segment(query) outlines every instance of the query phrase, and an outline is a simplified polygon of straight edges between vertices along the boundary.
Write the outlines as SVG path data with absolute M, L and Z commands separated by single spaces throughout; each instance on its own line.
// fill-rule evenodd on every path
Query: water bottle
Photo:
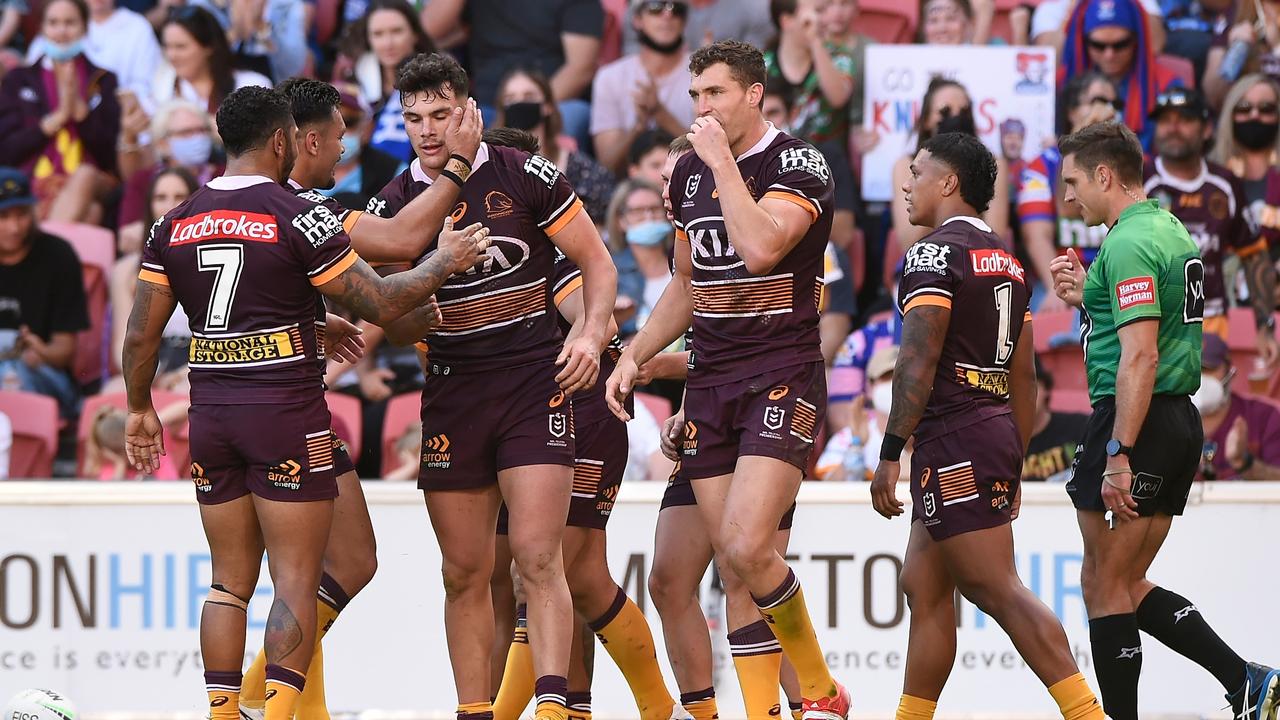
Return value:
M 844 452 L 842 464 L 845 472 L 845 480 L 850 481 L 865 481 L 867 472 L 863 448 L 863 441 L 861 437 L 853 435 L 848 446 Z

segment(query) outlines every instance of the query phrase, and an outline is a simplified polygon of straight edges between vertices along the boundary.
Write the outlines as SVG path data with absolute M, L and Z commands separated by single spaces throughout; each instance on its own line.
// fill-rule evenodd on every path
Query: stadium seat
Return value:
M 35 479 L 48 479 L 52 476 L 53 462 L 56 453 L 59 422 L 57 401 L 48 396 L 18 391 L 0 391 L 0 409 L 9 419 L 12 427 L 13 443 L 10 452 L 9 478 L 14 479 L 26 478 Z
M 353 461 L 357 462 L 362 448 L 361 439 L 363 427 L 363 418 L 361 401 L 353 396 L 337 392 L 326 392 L 326 399 L 331 415 L 342 421 L 339 423 L 335 422 L 335 429 L 340 439 L 346 443 L 348 451 Z
M 115 258 L 115 236 L 111 231 L 97 226 L 77 223 L 57 222 L 45 222 L 41 229 L 66 240 L 75 250 L 80 259 L 90 323 L 90 328 L 77 334 L 76 352 L 73 362 L 73 376 L 83 386 L 105 378 L 108 372 L 109 326 L 109 281 Z
M 1197 84 L 1194 66 L 1191 60 L 1175 55 L 1163 54 L 1156 57 L 1156 63 L 1172 73 L 1185 87 L 1195 88 Z
M 635 401 L 642 403 L 653 416 L 660 427 L 669 418 L 673 415 L 672 403 L 666 398 L 651 394 L 642 392 L 634 392 Z
M 1064 311 L 1035 313 L 1032 320 L 1036 353 L 1039 354 L 1049 351 L 1051 339 L 1064 333 L 1073 331 L 1076 319 L 1076 311 L 1072 310 L 1062 310 Z
M 1055 392 L 1087 391 L 1087 379 L 1085 373 L 1083 351 L 1077 344 L 1058 348 L 1038 354 L 1040 361 L 1046 372 L 1053 376 Z
M 124 410 L 128 409 L 127 394 L 123 392 L 93 395 L 84 398 L 77 427 L 76 441 L 77 445 L 77 471 L 80 476 L 85 477 L 85 452 L 87 439 L 92 431 L 92 425 L 99 410 L 105 406 L 116 407 Z M 165 432 L 164 439 L 166 452 L 172 460 L 181 473 L 189 462 L 189 442 L 187 438 L 187 430 L 185 422 L 181 429 Z M 178 403 L 189 403 L 188 397 L 184 394 L 155 390 L 151 392 L 153 405 L 159 411 Z
M 394 446 L 410 424 L 419 421 L 421 417 L 421 393 L 414 391 L 395 396 L 388 401 L 385 412 L 382 436 L 382 457 L 381 470 L 384 475 L 399 465 Z
M 854 31 L 868 36 L 881 43 L 909 43 L 913 42 L 918 22 L 919 5 L 915 0 L 863 0 L 859 4 L 859 12 L 853 23 Z
M 1076 390 L 1060 389 L 1056 388 L 1051 394 L 1049 407 L 1051 411 L 1063 413 L 1077 413 L 1088 414 L 1092 411 L 1087 390 Z

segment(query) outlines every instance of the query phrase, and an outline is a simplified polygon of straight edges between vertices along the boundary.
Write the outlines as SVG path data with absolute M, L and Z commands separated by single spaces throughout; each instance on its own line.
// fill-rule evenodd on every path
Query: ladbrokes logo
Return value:
M 484 201 L 487 217 L 491 219 L 509 216 L 514 212 L 513 202 L 510 197 L 500 191 L 495 190 L 489 192 L 485 197 Z
M 1025 284 L 1025 270 L 1011 254 L 999 249 L 983 249 L 981 250 L 971 250 L 970 254 L 973 272 L 977 276 L 1004 276 Z
M 300 475 L 302 467 L 296 460 L 286 459 L 277 465 L 268 469 L 267 478 L 275 487 L 283 489 L 298 490 L 301 485 Z
M 451 444 L 446 434 L 439 434 L 423 441 L 423 447 L 422 462 L 425 468 L 440 469 L 449 469 L 451 465 L 451 456 L 449 449 Z
M 1138 305 L 1155 304 L 1153 276 L 1143 276 L 1122 281 L 1116 284 L 1115 291 L 1118 307 L 1122 311 Z
M 224 210 L 217 210 L 175 221 L 171 231 L 169 245 L 173 246 L 213 239 L 232 239 L 248 241 L 274 243 L 278 242 L 279 232 L 275 217 L 271 215 Z
M 208 493 L 212 491 L 211 481 L 205 474 L 204 468 L 197 462 L 192 462 L 190 468 L 190 474 L 194 484 L 198 492 Z

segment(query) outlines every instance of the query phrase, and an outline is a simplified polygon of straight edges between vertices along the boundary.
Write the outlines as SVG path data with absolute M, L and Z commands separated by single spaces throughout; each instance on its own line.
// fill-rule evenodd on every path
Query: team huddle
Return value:
M 535 720 L 589 719 L 592 633 L 629 682 L 641 720 L 711 720 L 718 717 L 708 627 L 697 598 L 699 582 L 714 559 L 725 589 L 730 646 L 749 720 L 777 718 L 782 687 L 795 719 L 845 720 L 855 696 L 830 674 L 796 576 L 784 560 L 796 499 L 827 409 L 826 375 L 817 332 L 834 183 L 822 153 L 764 121 L 764 57 L 753 46 L 726 40 L 692 53 L 690 91 L 698 119 L 669 149 L 662 196 L 676 233 L 672 280 L 633 341 L 622 348 L 613 318 L 617 276 L 609 252 L 567 179 L 525 132 L 483 129 L 465 71 L 446 54 L 422 54 L 402 64 L 397 79 L 405 126 L 417 158 L 362 210 L 350 210 L 314 190 L 332 187 L 344 130 L 336 89 L 304 79 L 232 92 L 216 113 L 228 169 L 154 224 L 146 244 L 124 352 L 130 462 L 147 471 L 164 451 L 150 390 L 164 325 L 180 303 L 191 322 L 191 472 L 212 557 L 213 579 L 200 621 L 211 720 L 326 718 L 321 640 L 376 569 L 375 536 L 352 461 L 331 428 L 322 379 L 326 355 L 353 361 L 364 352 L 358 328 L 326 310 L 327 300 L 384 329 L 392 343 L 417 346 L 424 374 L 420 487 L 443 559 L 444 619 L 461 720 L 516 720 L 533 700 Z M 957 590 L 1000 623 L 1068 720 L 1136 720 L 1141 628 L 1219 678 L 1239 719 L 1275 720 L 1280 688 L 1276 670 L 1237 657 L 1186 600 L 1144 578 L 1175 516 L 1182 513 L 1198 459 L 1165 452 L 1166 444 L 1198 449 L 1199 420 L 1187 397 L 1199 376 L 1204 267 L 1183 226 L 1142 194 L 1141 149 L 1123 125 L 1088 127 L 1064 141 L 1062 173 L 1069 200 L 1112 231 L 1087 274 L 1074 254 L 1054 261 L 1056 293 L 1083 310 L 1093 416 L 1069 487 L 1085 541 L 1084 588 L 1101 703 L 1078 669 L 1060 622 L 1020 581 L 1014 568 L 1012 531 L 1036 394 L 1028 282 L 1023 267 L 980 217 L 994 196 L 996 160 L 974 136 L 949 132 L 925 142 L 903 187 L 913 224 L 934 229 L 908 250 L 898 295 L 903 337 L 872 504 L 886 518 L 904 512 L 895 492 L 900 456 L 911 443 L 912 528 L 902 575 L 912 624 L 898 720 L 931 719 L 955 658 Z M 677 463 L 661 505 L 650 582 L 678 692 L 668 689 L 647 619 L 608 573 L 605 528 L 622 478 L 634 386 L 655 376 L 686 380 L 684 405 L 662 428 L 663 451 Z M 265 550 L 275 591 L 262 652 L 242 673 L 248 607 Z M 684 335 L 684 353 L 663 352 Z

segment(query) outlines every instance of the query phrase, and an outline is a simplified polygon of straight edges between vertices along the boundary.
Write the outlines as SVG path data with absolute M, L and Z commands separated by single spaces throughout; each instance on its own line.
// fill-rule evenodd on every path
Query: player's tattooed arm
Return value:
M 908 311 L 903 320 L 901 344 L 894 373 L 892 406 L 885 432 L 901 438 L 910 438 L 919 423 L 932 392 L 935 374 L 950 321 L 951 308 L 924 305 Z
M 264 649 L 269 662 L 279 664 L 300 646 L 303 635 L 297 619 L 283 599 L 277 597 L 272 604 L 267 621 L 264 642 Z
M 137 283 L 134 304 L 130 315 L 123 348 L 122 369 L 125 378 L 129 410 L 126 426 L 125 450 L 127 459 L 134 468 L 146 474 L 159 468 L 159 456 L 164 454 L 162 425 L 152 403 L 151 390 L 158 364 L 158 355 L 164 328 L 176 305 L 176 299 L 168 286 L 139 279 Z

